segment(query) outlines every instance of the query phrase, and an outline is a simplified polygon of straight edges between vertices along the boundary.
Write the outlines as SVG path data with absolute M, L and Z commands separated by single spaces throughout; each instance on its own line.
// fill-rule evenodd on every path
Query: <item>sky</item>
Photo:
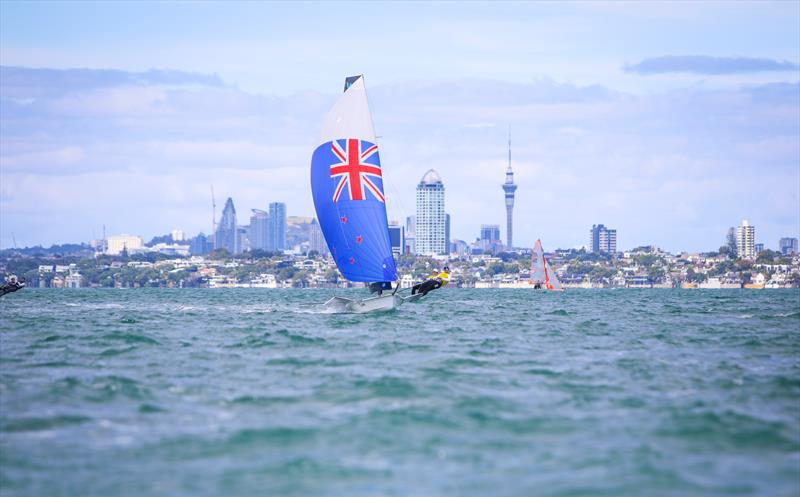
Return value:
M 777 248 L 779 237 L 800 235 L 800 2 L 583 2 L 567 3 L 395 2 L 354 3 L 340 2 L 3 2 L 0 11 L 0 247 L 87 241 L 107 234 L 134 233 L 147 239 L 179 228 L 191 235 L 212 230 L 211 184 L 217 197 L 217 217 L 226 198 L 232 196 L 242 225 L 253 208 L 265 209 L 270 201 L 286 202 L 289 215 L 313 216 L 309 179 L 310 156 L 318 144 L 321 121 L 341 91 L 345 76 L 364 73 L 380 146 L 390 220 L 414 215 L 414 188 L 428 168 L 436 168 L 444 182 L 453 238 L 474 241 L 482 224 L 499 224 L 505 239 L 504 181 L 509 126 L 512 134 L 512 164 L 517 185 L 514 233 L 516 246 L 531 246 L 540 237 L 546 249 L 585 246 L 593 223 L 617 229 L 619 249 L 653 244 L 670 251 L 709 251 L 723 244 L 727 228 L 748 219 L 767 248 Z

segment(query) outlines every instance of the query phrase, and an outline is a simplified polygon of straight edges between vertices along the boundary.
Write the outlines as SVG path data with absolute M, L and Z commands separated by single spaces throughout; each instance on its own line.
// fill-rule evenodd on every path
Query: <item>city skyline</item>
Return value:
M 240 254 L 257 249 L 269 251 L 297 251 L 303 247 L 287 245 L 287 210 L 284 202 L 269 202 L 269 212 L 252 207 L 248 225 L 238 222 L 232 196 L 228 197 L 218 221 L 215 215 L 212 225 L 213 236 L 206 235 L 202 229 L 193 237 L 187 238 L 182 228 L 173 228 L 166 234 L 154 234 L 151 241 L 157 249 L 172 253 L 181 246 L 187 247 L 186 254 L 205 254 L 214 249 L 225 249 L 232 254 Z M 407 217 L 403 227 L 397 220 L 388 219 L 388 227 L 395 257 L 406 253 L 421 255 L 442 255 L 459 256 L 464 254 L 452 242 L 462 243 L 470 250 L 479 250 L 475 254 L 525 250 L 531 247 L 511 247 L 502 243 L 499 224 L 481 224 L 479 236 L 473 242 L 450 237 L 450 213 L 444 213 L 444 219 L 430 219 L 428 231 L 439 233 L 428 237 L 438 239 L 443 226 L 444 238 L 434 244 L 446 247 L 441 252 L 425 249 L 419 250 L 415 244 L 417 215 Z M 739 226 L 729 228 L 720 248 L 724 248 L 744 259 L 753 259 L 766 248 L 785 255 L 797 251 L 798 237 L 781 237 L 775 246 L 762 242 L 756 243 L 755 227 L 744 218 Z M 431 212 L 444 212 L 444 186 L 437 172 L 432 169 L 427 171 L 417 186 L 417 214 L 428 212 L 423 217 L 432 218 Z M 575 250 L 583 248 L 588 252 L 618 254 L 640 247 L 664 248 L 653 244 L 641 244 L 617 250 L 617 231 L 602 224 L 593 224 L 590 230 L 589 243 L 581 246 L 563 247 L 559 246 L 554 250 Z M 101 252 L 116 255 L 123 249 L 145 250 L 144 238 L 140 235 L 121 232 L 107 237 L 103 226 L 104 238 L 88 240 L 89 245 L 100 247 Z M 326 242 L 315 216 L 293 216 L 296 224 L 308 224 L 309 229 L 306 250 L 315 250 L 321 254 L 328 253 Z M 167 236 L 174 245 L 161 243 Z M 673 253 L 691 252 L 681 248 Z M 699 252 L 716 252 L 713 248 Z M 85 240 L 77 244 L 86 244 Z
M 220 218 L 212 245 L 204 246 L 208 239 L 202 231 L 193 237 L 187 237 L 182 229 L 174 228 L 169 234 L 156 236 L 146 244 L 141 236 L 122 233 L 108 236 L 100 240 L 90 240 L 90 245 L 107 254 L 118 255 L 124 248 L 148 252 L 146 247 L 173 254 L 178 250 L 185 250 L 185 255 L 205 255 L 212 249 L 224 248 L 234 255 L 256 250 L 301 253 L 312 250 L 324 255 L 328 253 L 327 246 L 316 217 L 293 216 L 295 226 L 308 225 L 307 237 L 294 245 L 287 244 L 287 215 L 284 203 L 270 203 L 272 214 L 260 209 L 250 209 L 253 213 L 247 225 L 237 223 L 233 201 L 229 196 Z M 416 216 L 407 217 L 405 226 L 394 220 L 387 220 L 393 254 L 398 257 L 404 253 L 429 256 L 446 255 L 457 258 L 467 254 L 455 246 L 460 243 L 473 255 L 495 254 L 506 251 L 517 252 L 531 249 L 526 247 L 509 248 L 500 241 L 500 226 L 496 224 L 481 224 L 479 236 L 472 242 L 449 238 L 450 215 L 446 213 L 445 244 L 445 253 L 437 253 L 433 251 L 417 252 L 415 245 Z M 739 226 L 729 228 L 726 238 L 719 248 L 721 254 L 724 248 L 739 258 L 753 260 L 766 249 L 786 256 L 798 251 L 798 239 L 793 237 L 781 237 L 774 248 L 762 242 L 757 242 L 755 227 L 747 220 L 743 220 Z M 617 231 L 602 224 L 593 224 L 590 230 L 589 243 L 581 247 L 554 247 L 554 251 L 583 249 L 588 253 L 605 253 L 614 256 L 645 247 L 657 250 L 664 250 L 656 245 L 617 248 Z M 420 187 L 433 176 L 434 182 L 441 183 L 434 170 L 429 170 L 420 183 Z M 234 232 L 234 225 L 237 239 L 226 242 L 226 231 Z M 164 243 L 164 238 L 169 238 L 172 244 Z M 437 189 L 438 195 L 442 195 L 444 190 Z M 684 253 L 689 251 L 680 250 L 673 253 Z M 704 253 L 717 253 L 713 249 Z
M 203 4 L 190 9 L 178 3 L 105 5 L 4 2 L 0 19 L 1 168 L 0 248 L 98 239 L 103 225 L 111 232 L 137 232 L 148 238 L 179 226 L 187 232 L 209 232 L 209 184 L 246 206 L 260 206 L 261 197 L 288 200 L 287 209 L 300 216 L 313 214 L 307 171 L 320 120 L 350 74 L 366 74 L 384 171 L 389 218 L 401 221 L 414 213 L 415 181 L 432 166 L 447 180 L 452 239 L 472 240 L 482 224 L 502 224 L 507 212 L 495 189 L 505 168 L 506 126 L 514 127 L 514 180 L 519 186 L 514 205 L 514 246 L 527 247 L 540 237 L 548 246 L 584 246 L 587 227 L 600 220 L 620 230 L 619 246 L 656 245 L 669 250 L 715 250 L 729 227 L 745 217 L 758 227 L 758 239 L 772 249 L 781 237 L 797 237 L 800 231 L 800 128 L 799 3 L 588 4 L 468 4 L 455 13 L 447 3 L 429 5 L 445 22 L 416 21 L 412 4 L 317 6 L 313 14 L 290 4 Z M 369 29 L 323 39 L 316 25 L 335 20 L 351 27 L 369 18 Z M 344 65 L 326 60 L 332 46 L 352 55 Z M 435 65 L 408 54 L 426 52 Z M 203 26 L 203 40 L 197 40 L 196 26 Z M 146 25 L 151 37 L 136 37 Z

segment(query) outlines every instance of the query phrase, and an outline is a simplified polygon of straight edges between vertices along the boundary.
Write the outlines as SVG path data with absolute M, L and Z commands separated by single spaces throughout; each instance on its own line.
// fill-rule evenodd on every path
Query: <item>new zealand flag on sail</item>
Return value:
M 381 168 L 377 145 L 364 140 L 350 138 L 334 140 L 320 145 L 312 155 L 311 184 L 317 217 L 329 248 L 339 269 L 348 280 L 369 282 L 397 280 L 397 274 L 389 237 Z

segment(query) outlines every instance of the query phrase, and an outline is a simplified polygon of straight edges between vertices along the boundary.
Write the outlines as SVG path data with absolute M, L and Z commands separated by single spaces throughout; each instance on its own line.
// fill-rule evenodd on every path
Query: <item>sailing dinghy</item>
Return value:
M 544 289 L 554 291 L 564 291 L 557 276 L 550 266 L 544 253 L 540 240 L 538 238 L 532 251 L 531 270 L 531 283 L 534 289 Z
M 398 279 L 396 266 L 390 243 L 381 165 L 363 75 L 346 78 L 344 93 L 329 112 L 324 121 L 319 145 L 313 153 L 311 164 L 311 185 L 317 218 L 331 254 L 341 274 L 349 281 L 368 283 L 371 291 L 378 292 L 378 296 L 357 300 L 336 296 L 326 302 L 325 306 L 337 311 L 361 313 L 395 308 L 403 304 L 404 298 L 395 292 L 382 296 L 382 290 L 391 290 L 391 283 Z

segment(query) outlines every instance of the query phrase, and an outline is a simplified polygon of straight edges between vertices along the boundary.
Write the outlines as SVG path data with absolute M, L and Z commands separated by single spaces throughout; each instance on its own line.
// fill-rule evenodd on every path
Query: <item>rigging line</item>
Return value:
M 398 206 L 393 209 L 394 214 L 399 215 L 401 219 L 397 219 L 398 224 L 405 229 L 405 222 L 410 212 L 407 206 L 399 192 L 393 185 L 397 182 L 392 180 L 395 176 L 394 172 L 390 169 L 385 169 L 383 156 L 381 159 L 381 166 L 382 170 L 384 191 L 390 194 L 386 197 L 387 209 L 387 217 L 388 213 L 389 199 L 391 199 L 392 204 Z M 383 148 L 379 143 L 379 151 Z M 381 137 L 376 136 L 376 141 Z M 387 171 L 388 173 L 389 178 L 387 178 Z
M 398 192 L 392 185 L 394 181 L 387 181 L 386 172 L 388 171 L 384 167 L 384 161 L 381 152 L 383 149 L 379 141 L 384 136 L 378 134 L 375 128 L 372 112 L 370 112 L 370 124 L 372 124 L 372 128 L 375 135 L 375 144 L 378 145 L 378 150 L 382 172 L 382 177 L 384 193 L 388 192 L 391 197 L 393 204 L 398 204 L 401 218 L 397 220 L 400 226 L 405 227 L 405 219 L 408 215 L 409 211 Z M 368 107 L 371 111 L 373 109 L 372 102 L 369 97 L 368 93 L 365 92 Z M 385 203 L 387 210 L 387 218 L 388 216 L 389 196 L 386 196 Z M 390 172 L 389 176 L 393 178 L 393 173 Z

